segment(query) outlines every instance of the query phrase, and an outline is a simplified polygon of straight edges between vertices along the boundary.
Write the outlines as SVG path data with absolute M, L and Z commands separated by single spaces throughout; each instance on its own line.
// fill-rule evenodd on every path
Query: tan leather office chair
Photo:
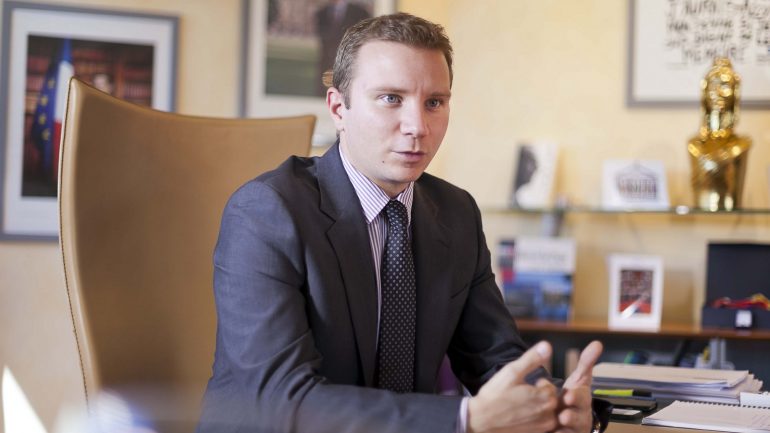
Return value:
M 104 389 L 119 390 L 155 420 L 160 431 L 192 431 L 197 420 L 200 401 L 211 371 L 215 338 L 215 313 L 212 284 L 212 259 L 221 213 L 230 194 L 241 184 L 280 163 L 292 154 L 307 155 L 315 120 L 313 116 L 273 119 L 222 119 L 195 117 L 161 112 L 123 102 L 74 79 L 70 83 L 62 137 L 60 175 L 60 238 L 68 293 L 89 409 L 93 409 L 95 398 Z

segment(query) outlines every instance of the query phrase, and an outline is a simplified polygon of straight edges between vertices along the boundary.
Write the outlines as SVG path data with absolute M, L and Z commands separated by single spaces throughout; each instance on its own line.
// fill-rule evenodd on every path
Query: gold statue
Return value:
M 748 151 L 751 146 L 750 138 L 738 135 L 733 132 L 738 116 L 738 106 L 740 95 L 740 78 L 732 68 L 731 62 L 726 58 L 717 58 L 701 83 L 702 95 L 702 120 L 699 134 L 692 138 L 688 144 L 692 174 L 691 180 L 696 206 L 709 211 L 740 209 L 741 205 L 741 196 L 743 191 Z

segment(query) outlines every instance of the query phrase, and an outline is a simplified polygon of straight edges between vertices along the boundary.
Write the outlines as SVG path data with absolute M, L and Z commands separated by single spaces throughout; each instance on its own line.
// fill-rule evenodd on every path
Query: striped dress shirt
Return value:
M 381 262 L 387 235 L 387 221 L 382 211 L 391 199 L 383 190 L 349 163 L 341 149 L 340 155 L 345 170 L 352 184 L 361 204 L 366 219 L 377 284 L 378 314 L 377 329 L 379 334 L 380 313 L 381 305 Z M 409 224 L 408 229 L 411 237 L 411 216 L 413 197 L 414 182 L 410 182 L 406 189 L 395 198 L 406 206 Z
M 360 172 L 347 160 L 340 146 L 339 151 L 343 166 L 352 184 L 361 204 L 366 219 L 376 279 L 378 306 L 377 335 L 379 335 L 381 300 L 381 291 L 380 270 L 382 257 L 387 235 L 387 221 L 382 211 L 390 200 L 389 196 L 376 184 Z M 406 189 L 394 198 L 404 204 L 407 210 L 409 224 L 408 228 L 411 239 L 411 226 L 414 182 L 410 182 Z M 456 424 L 455 433 L 465 433 L 467 428 L 467 413 L 468 397 L 464 397 L 462 401 Z

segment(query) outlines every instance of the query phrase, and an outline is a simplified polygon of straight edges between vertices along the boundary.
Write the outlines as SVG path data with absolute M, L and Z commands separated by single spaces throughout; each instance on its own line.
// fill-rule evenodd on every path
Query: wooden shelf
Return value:
M 770 340 L 770 330 L 736 330 L 721 328 L 703 328 L 697 325 L 691 325 L 673 324 L 663 325 L 659 331 L 619 330 L 609 329 L 605 321 L 595 321 L 585 320 L 566 322 L 557 322 L 522 319 L 517 319 L 516 323 L 520 331 L 525 334 L 541 332 L 571 334 L 600 334 L 665 337 L 674 338 L 707 339 L 715 338 L 753 340 Z
M 671 215 L 675 216 L 698 215 L 710 216 L 715 215 L 727 216 L 756 215 L 770 215 L 770 208 L 742 208 L 729 211 L 725 210 L 719 210 L 715 211 L 680 205 L 669 208 L 645 210 L 647 209 L 611 209 L 593 206 L 575 206 L 531 209 L 508 207 L 488 207 L 483 209 L 485 213 L 495 214 L 510 215 L 521 214 L 519 215 L 566 214 L 599 214 L 612 215 L 616 214 L 629 215 Z

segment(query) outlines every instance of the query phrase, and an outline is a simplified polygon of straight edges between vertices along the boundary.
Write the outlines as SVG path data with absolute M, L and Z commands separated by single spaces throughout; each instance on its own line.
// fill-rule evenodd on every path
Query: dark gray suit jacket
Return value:
M 416 394 L 400 394 L 374 389 L 377 328 L 377 291 L 368 233 L 361 205 L 342 165 L 337 145 L 320 158 L 292 157 L 275 170 L 250 181 L 233 194 L 225 209 L 215 256 L 215 294 L 218 317 L 217 343 L 213 373 L 207 388 L 199 432 L 453 432 L 461 398 L 434 395 L 441 358 L 448 353 L 455 373 L 473 394 L 505 363 L 518 357 L 525 348 L 506 309 L 490 267 L 490 255 L 482 232 L 480 213 L 472 197 L 464 191 L 426 173 L 415 183 L 412 226 L 417 283 L 417 307 Z

